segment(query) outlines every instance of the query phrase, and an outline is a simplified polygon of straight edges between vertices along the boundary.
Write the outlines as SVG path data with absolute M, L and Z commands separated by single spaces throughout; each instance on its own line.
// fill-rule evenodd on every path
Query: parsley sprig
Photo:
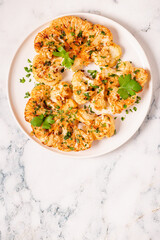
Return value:
M 45 129 L 49 129 L 51 128 L 51 124 L 55 123 L 55 120 L 54 120 L 52 115 L 50 115 L 46 117 L 42 114 L 41 115 L 34 117 L 31 121 L 31 125 L 34 126 L 40 127 L 42 124 L 42 128 Z
M 61 45 L 58 49 L 58 52 L 55 52 L 54 50 L 53 54 L 54 56 L 61 57 L 63 58 L 62 65 L 65 67 L 70 69 L 74 62 L 74 60 L 69 57 L 69 53 L 65 51 L 65 50 Z
M 124 98 L 124 100 L 131 96 L 136 95 L 137 92 L 141 91 L 142 87 L 141 86 L 136 80 L 131 78 L 131 74 L 127 74 L 129 75 L 121 75 L 118 79 L 120 86 L 118 90 L 118 93 L 123 100 Z

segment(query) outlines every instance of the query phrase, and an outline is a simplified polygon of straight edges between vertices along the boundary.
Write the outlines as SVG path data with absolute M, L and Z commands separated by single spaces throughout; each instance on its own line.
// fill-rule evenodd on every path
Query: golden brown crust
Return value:
M 61 66 L 62 58 L 57 57 L 53 58 L 48 58 L 41 54 L 39 54 L 35 56 L 33 60 L 33 73 L 34 77 L 38 82 L 53 86 L 54 85 L 61 81 L 62 77 L 62 75 L 60 71 L 62 68 Z
M 51 61 L 51 67 L 53 63 L 55 58 L 52 53 L 58 49 L 62 45 L 66 52 L 68 52 L 70 57 L 75 59 L 73 64 L 71 68 L 73 72 L 81 69 L 85 66 L 92 62 L 94 62 L 101 66 L 109 65 L 107 66 L 114 66 L 121 55 L 121 47 L 113 43 L 113 39 L 112 34 L 109 29 L 101 25 L 97 24 L 94 25 L 91 23 L 78 17 L 72 16 L 67 16 L 56 19 L 52 21 L 49 27 L 38 33 L 35 39 L 34 43 L 35 51 L 43 55 L 44 61 Z M 43 58 L 40 55 L 35 58 L 34 62 L 38 68 L 34 71 L 36 80 L 42 82 L 43 82 L 42 73 L 43 68 L 39 62 L 39 58 Z M 51 81 L 44 74 L 44 83 L 48 83 L 46 81 L 50 84 Z M 56 71 L 55 78 L 59 78 L 59 74 Z M 61 60 L 56 69 L 57 70 L 61 65 Z M 41 73 L 40 77 L 37 76 L 36 72 Z M 104 55 L 104 58 L 100 57 Z M 47 74 L 49 72 L 46 70 Z

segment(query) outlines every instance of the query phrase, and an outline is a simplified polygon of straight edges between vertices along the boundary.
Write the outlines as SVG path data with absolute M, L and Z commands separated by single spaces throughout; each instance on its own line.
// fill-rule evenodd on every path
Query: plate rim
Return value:
M 75 13 L 69 13 L 53 17 L 52 19 L 37 27 L 28 34 L 23 40 L 14 53 L 12 58 L 11 58 L 7 81 L 7 99 L 10 111 L 17 125 L 21 130 L 24 134 L 28 138 L 39 146 L 41 146 L 44 150 L 48 150 L 54 154 L 58 156 L 63 156 L 61 157 L 80 159 L 94 158 L 102 156 L 110 153 L 121 147 L 131 139 L 136 133 L 143 123 L 150 109 L 153 96 L 153 84 L 151 64 L 150 63 L 147 55 L 144 49 L 140 43 L 134 35 L 126 28 L 122 25 L 116 21 L 109 18 L 105 16 L 94 13 L 81 12 L 77 12 Z M 52 20 L 62 17 L 67 16 L 76 16 L 78 15 L 88 15 L 107 19 L 113 23 L 119 25 L 121 28 L 129 33 L 131 38 L 140 46 L 147 61 L 149 67 L 150 73 L 150 98 L 147 110 L 146 111 L 144 115 L 143 113 L 143 117 L 138 125 L 137 129 L 126 139 L 122 141 L 122 142 L 119 146 L 115 147 L 114 147 L 110 150 L 103 153 L 94 154 L 78 156 L 78 153 L 79 152 L 73 152 L 77 154 L 77 155 L 65 154 L 71 152 L 58 151 L 54 151 L 49 147 L 43 144 L 42 144 L 35 139 L 33 138 L 26 132 L 17 118 L 12 106 L 9 84 L 10 79 L 13 65 L 14 65 L 14 61 L 21 47 L 30 35 L 31 35 L 37 30 L 45 25 L 49 24 Z

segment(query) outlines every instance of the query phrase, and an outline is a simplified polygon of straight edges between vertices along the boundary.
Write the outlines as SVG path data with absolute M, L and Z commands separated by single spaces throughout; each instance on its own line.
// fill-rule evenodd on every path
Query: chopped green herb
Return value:
M 126 114 L 130 113 L 128 112 L 130 111 L 126 110 Z
M 25 71 L 29 73 L 29 72 L 33 72 L 32 71 L 31 67 L 30 70 L 28 67 L 24 67 Z
M 103 31 L 101 31 L 102 36 L 103 35 L 105 35 L 107 34 Z
M 90 100 L 89 92 L 85 93 L 84 92 L 84 96 L 85 96 L 87 100 Z
M 90 57 L 91 55 L 94 51 L 95 50 L 90 50 L 89 53 Z
M 123 122 L 125 118 L 123 117 L 121 117 L 121 119 Z
M 64 136 L 64 140 L 66 140 L 70 138 L 72 134 L 72 133 L 68 131 L 66 135 Z
M 137 108 L 135 107 L 132 108 L 134 109 L 132 110 L 137 111 Z
M 67 35 L 65 34 L 64 30 L 61 31 L 62 34 L 60 36 L 61 39 L 65 38 L 63 37 Z
M 20 83 L 24 83 L 26 80 L 25 81 L 24 76 L 21 80 L 20 78 Z
M 118 69 L 121 62 L 121 59 L 118 59 L 116 66 L 116 71 Z
M 133 72 L 136 74 L 141 71 L 138 69 Z
M 76 34 L 73 32 L 71 32 L 71 35 L 74 36 Z
M 89 104 L 89 108 L 91 113 L 95 113 L 92 109 L 92 108 Z
M 103 84 L 107 83 L 107 80 L 102 80 L 102 82 Z
M 51 66 L 51 61 L 45 61 L 44 65 L 47 66 Z
M 89 38 L 94 38 L 94 35 L 89 35 Z
M 117 117 L 114 117 L 114 119 L 117 119 Z
M 99 56 L 104 59 L 105 58 L 107 57 L 105 56 Z
M 90 46 L 91 41 L 89 39 L 86 43 L 87 46 Z
M 56 105 L 56 108 L 59 109 L 60 109 L 60 106 Z
M 29 98 L 30 97 L 30 93 L 28 92 L 26 92 L 24 98 Z
M 102 127 L 106 127 L 106 123 L 104 123 L 103 122 Z
M 77 90 L 77 94 L 80 95 L 81 94 L 81 90 Z
M 94 89 L 99 88 L 99 86 L 97 85 L 93 85 L 90 83 L 89 85 Z
M 118 75 L 116 74 L 108 74 L 109 77 L 116 77 Z
M 81 29 L 77 36 L 78 37 L 82 37 L 82 32 Z
M 31 61 L 32 60 L 28 59 L 28 63 L 31 63 Z
M 74 150 L 76 148 L 68 146 L 69 149 L 70 147 L 70 150 Z
M 88 70 L 87 72 L 91 74 L 89 75 L 91 75 L 93 79 L 95 79 L 97 74 L 97 70 Z
M 100 131 L 98 127 L 95 131 L 97 133 L 101 132 Z
M 127 108 L 127 105 L 125 104 L 122 106 L 125 108 Z
M 30 73 L 25 76 L 28 78 L 32 75 Z
M 47 44 L 45 45 L 52 46 L 56 43 L 54 41 L 50 41 L 46 43 Z

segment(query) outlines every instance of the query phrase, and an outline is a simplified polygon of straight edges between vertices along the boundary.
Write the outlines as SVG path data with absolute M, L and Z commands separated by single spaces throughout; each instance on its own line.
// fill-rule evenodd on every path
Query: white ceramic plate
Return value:
M 110 138 L 109 139 L 105 138 L 100 141 L 95 141 L 90 149 L 84 151 L 76 152 L 63 152 L 56 149 L 47 147 L 39 142 L 39 140 L 34 137 L 30 135 L 31 129 L 30 124 L 25 121 L 24 116 L 24 111 L 26 103 L 29 99 L 24 98 L 25 92 L 29 91 L 30 92 L 34 85 L 34 79 L 30 82 L 20 83 L 19 79 L 26 75 L 24 68 L 27 64 L 27 60 L 28 58 L 32 60 L 35 54 L 34 47 L 34 39 L 38 32 L 39 32 L 45 28 L 50 24 L 48 22 L 34 31 L 26 38 L 17 51 L 12 62 L 10 69 L 8 81 L 8 95 L 10 104 L 14 115 L 20 127 L 27 135 L 27 136 L 35 141 L 40 145 L 54 153 L 58 153 L 67 156 L 81 158 L 100 156 L 101 155 L 110 152 L 114 150 L 123 144 L 132 137 L 132 136 L 138 129 L 142 123 L 147 113 L 150 106 L 152 94 L 152 83 L 151 78 L 141 95 L 142 99 L 139 104 L 136 105 L 138 111 L 126 115 L 125 112 L 118 116 L 115 122 L 117 134 Z M 130 32 L 120 25 L 112 20 L 105 17 L 93 14 L 83 13 L 78 13 L 76 14 L 67 14 L 69 15 L 73 15 L 81 17 L 90 21 L 93 23 L 101 24 L 109 28 L 113 34 L 114 42 L 120 45 L 123 53 L 122 58 L 124 60 L 132 61 L 134 65 L 138 67 L 142 67 L 150 71 L 150 66 L 144 51 L 140 45 Z M 70 80 L 72 75 L 73 74 L 69 71 L 65 75 L 63 80 Z M 121 122 L 121 116 L 126 116 L 125 120 Z

